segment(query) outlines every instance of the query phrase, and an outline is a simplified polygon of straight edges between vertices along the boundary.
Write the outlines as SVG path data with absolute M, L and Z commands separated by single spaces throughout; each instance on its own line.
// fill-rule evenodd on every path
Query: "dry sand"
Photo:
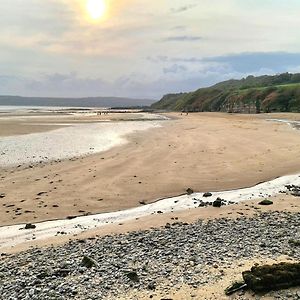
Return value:
M 6 169 L 1 170 L 0 179 L 0 193 L 5 193 L 5 197 L 0 200 L 0 225 L 4 225 L 64 218 L 70 215 L 81 215 L 87 213 L 97 213 L 121 210 L 139 205 L 139 201 L 151 202 L 159 198 L 181 195 L 189 186 L 195 191 L 226 190 L 251 186 L 283 175 L 297 173 L 300 169 L 300 133 L 285 124 L 275 123 L 264 120 L 262 116 L 221 114 L 217 113 L 201 113 L 184 116 L 178 114 L 168 114 L 174 119 L 163 122 L 163 127 L 128 136 L 130 142 L 124 146 L 116 147 L 106 152 L 82 158 L 36 166 L 32 168 Z M 86 117 L 85 121 L 95 121 L 95 117 Z M 75 123 L 79 117 L 73 116 Z M 295 113 L 292 118 L 299 118 Z

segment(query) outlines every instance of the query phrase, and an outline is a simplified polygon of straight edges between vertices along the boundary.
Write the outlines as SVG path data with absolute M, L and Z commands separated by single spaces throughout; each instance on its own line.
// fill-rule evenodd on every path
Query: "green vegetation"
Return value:
M 150 108 L 157 109 L 183 111 L 221 111 L 247 113 L 274 112 L 300 112 L 300 74 L 283 73 L 279 75 L 269 76 L 266 75 L 257 77 L 249 76 L 240 80 L 230 80 L 219 83 L 211 87 L 206 88 L 202 88 L 193 92 L 188 93 L 170 94 L 166 95 L 159 101 L 153 104 Z

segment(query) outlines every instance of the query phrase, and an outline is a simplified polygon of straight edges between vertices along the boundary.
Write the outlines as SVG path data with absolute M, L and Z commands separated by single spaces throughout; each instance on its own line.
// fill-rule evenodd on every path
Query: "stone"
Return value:
M 147 287 L 149 290 L 155 290 L 156 288 L 156 286 L 155 282 L 150 282 Z
M 296 197 L 300 197 L 300 192 L 298 189 L 297 191 L 293 191 L 291 194 L 291 195 Z
M 137 273 L 134 271 L 130 271 L 125 273 L 126 277 L 127 277 L 132 281 L 137 282 L 139 281 L 139 277 Z
M 39 196 L 46 194 L 48 192 L 43 191 L 41 192 L 40 192 L 36 195 Z
M 211 197 L 212 195 L 212 193 L 208 192 L 207 192 L 203 194 L 203 197 Z
M 272 205 L 273 203 L 273 201 L 266 199 L 263 200 L 257 204 L 262 205 L 266 205 L 264 206 L 268 205 Z
M 186 192 L 189 196 L 190 195 L 194 193 L 193 189 L 189 188 L 186 190 Z
M 222 199 L 218 198 L 213 202 L 213 207 L 217 207 L 218 208 L 222 206 Z
M 290 245 L 294 246 L 295 247 L 300 247 L 300 240 L 292 240 L 294 239 L 288 241 Z
M 28 229 L 35 229 L 36 227 L 36 225 L 29 223 L 28 222 L 25 226 L 26 231 Z
M 98 263 L 93 259 L 87 256 L 84 256 L 81 263 L 83 267 L 84 266 L 88 268 L 91 268 L 95 266 L 98 266 Z
M 225 294 L 228 295 L 226 296 L 231 295 L 236 292 L 241 290 L 242 289 L 246 289 L 247 287 L 247 283 L 246 285 L 244 281 L 240 281 L 242 282 L 235 282 L 225 289 Z

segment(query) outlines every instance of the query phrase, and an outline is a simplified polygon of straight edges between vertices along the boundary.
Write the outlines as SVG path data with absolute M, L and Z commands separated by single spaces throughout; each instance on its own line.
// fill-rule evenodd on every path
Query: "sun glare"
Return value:
M 89 15 L 93 20 L 97 20 L 103 17 L 106 11 L 106 5 L 105 0 L 88 0 L 86 6 Z

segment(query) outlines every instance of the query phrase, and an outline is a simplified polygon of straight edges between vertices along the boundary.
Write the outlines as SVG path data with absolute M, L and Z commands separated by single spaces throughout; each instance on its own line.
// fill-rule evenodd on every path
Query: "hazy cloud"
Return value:
M 193 42 L 198 41 L 204 39 L 200 36 L 195 36 L 183 35 L 181 36 L 173 36 L 165 38 L 164 41 L 169 42 L 175 42 L 173 41 L 182 42 Z
M 262 68 L 272 70 L 275 72 L 281 72 L 286 71 L 296 66 L 300 65 L 300 53 L 273 52 L 267 53 L 244 53 L 232 55 L 223 56 L 208 58 L 204 59 L 204 61 L 211 61 L 216 62 L 225 63 L 231 66 L 235 70 L 239 72 L 254 72 Z
M 86 15 L 85 8 L 86 0 L 0 0 L 0 7 L 0 89 L 0 94 L 12 94 L 44 96 L 99 96 L 103 95 L 160 98 L 164 93 L 192 90 L 234 77 L 238 78 L 252 74 L 275 73 L 299 70 L 300 62 L 300 2 L 296 0 L 285 1 L 275 0 L 200 0 L 153 1 L 143 0 L 110 0 L 110 9 L 106 19 L 99 22 L 91 22 Z
M 170 73 L 178 73 L 186 71 L 187 69 L 186 67 L 182 65 L 175 64 L 169 67 L 164 68 L 163 71 L 165 74 Z
M 195 8 L 195 7 L 199 5 L 197 4 L 189 4 L 191 5 L 186 5 L 176 8 L 171 8 L 171 12 L 175 13 L 179 13 L 184 12 L 191 9 Z

